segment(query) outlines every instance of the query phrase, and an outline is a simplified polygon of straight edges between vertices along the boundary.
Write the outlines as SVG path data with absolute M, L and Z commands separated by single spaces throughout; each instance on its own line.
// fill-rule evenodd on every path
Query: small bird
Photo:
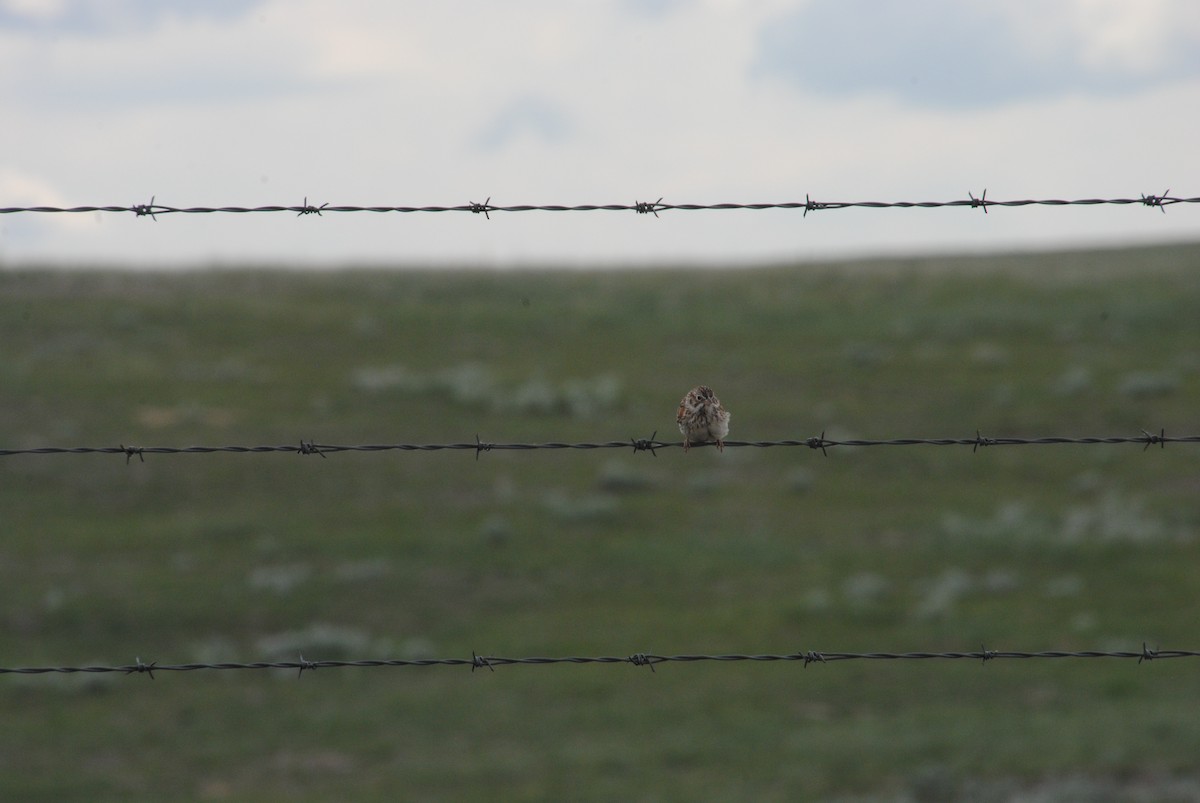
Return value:
M 692 442 L 701 443 L 712 440 L 716 442 L 719 451 L 723 451 L 723 441 L 729 431 L 730 413 L 723 408 L 719 400 L 711 388 L 705 385 L 699 385 L 687 393 L 680 403 L 677 414 L 677 424 L 684 437 L 683 447 L 686 453 Z

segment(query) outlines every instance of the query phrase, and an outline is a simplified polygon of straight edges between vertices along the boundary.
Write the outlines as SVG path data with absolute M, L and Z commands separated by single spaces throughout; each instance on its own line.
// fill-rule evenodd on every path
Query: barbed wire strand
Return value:
M 493 671 L 498 667 L 515 665 L 536 666 L 563 664 L 581 665 L 590 664 L 648 666 L 653 672 L 655 665 L 663 663 L 736 662 L 799 662 L 804 666 L 856 660 L 883 661 L 972 660 L 984 663 L 1003 659 L 1118 659 L 1135 660 L 1139 663 L 1162 659 L 1200 657 L 1200 651 L 1151 649 L 1144 642 L 1141 651 L 1069 651 L 1055 650 L 1032 652 L 983 649 L 967 652 L 870 652 L 866 653 L 809 651 L 784 654 L 691 654 L 663 655 L 641 652 L 623 656 L 502 657 L 472 653 L 471 658 L 348 660 L 307 660 L 301 653 L 298 661 L 283 661 L 168 664 L 146 663 L 139 656 L 133 664 L 109 666 L 105 665 L 43 667 L 0 667 L 0 674 L 40 675 L 45 674 L 100 674 L 105 673 L 146 674 L 153 680 L 155 672 L 188 672 L 208 670 L 296 670 L 298 678 L 307 670 L 343 668 L 420 667 L 441 667 L 462 666 Z
M 688 203 L 664 203 L 662 197 L 652 202 L 635 201 L 631 204 L 527 204 L 507 205 L 493 204 L 490 196 L 486 201 L 447 206 L 432 205 L 412 206 L 310 204 L 306 196 L 301 205 L 231 206 L 201 206 L 179 207 L 157 203 L 155 195 L 145 204 L 65 207 L 51 206 L 22 206 L 0 207 L 0 214 L 40 213 L 59 214 L 88 213 L 128 213 L 157 220 L 157 216 L 173 214 L 236 214 L 289 212 L 299 216 L 322 216 L 326 213 L 432 213 L 463 212 L 483 215 L 490 220 L 490 213 L 623 211 L 655 215 L 666 211 L 802 210 L 805 216 L 810 212 L 857 208 L 879 209 L 916 208 L 928 209 L 962 207 L 986 211 L 994 207 L 1131 205 L 1157 208 L 1164 213 L 1169 205 L 1200 203 L 1200 197 L 1173 197 L 1168 190 L 1161 194 L 1141 194 L 1137 197 L 1062 199 L 1037 199 L 1003 200 L 987 199 L 987 189 L 978 197 L 968 192 L 968 198 L 944 201 L 816 201 L 806 194 L 805 201 L 744 203 L 728 202 L 704 204 Z
M 408 443 L 345 445 L 316 443 L 310 440 L 301 440 L 299 444 L 242 446 L 238 445 L 212 446 L 129 446 L 1 448 L 0 456 L 39 455 L 122 454 L 128 463 L 135 455 L 142 462 L 148 454 L 193 454 L 236 453 L 240 454 L 289 453 L 326 456 L 337 452 L 374 452 L 397 451 L 420 452 L 449 451 L 474 451 L 477 460 L 481 452 L 500 451 L 629 449 L 635 452 L 646 451 L 655 456 L 658 449 L 683 448 L 683 441 L 665 442 L 657 440 L 656 433 L 649 438 L 596 442 L 499 443 L 482 441 L 477 435 L 475 442 L 414 444 Z M 1167 436 L 1162 428 L 1158 433 L 1146 431 L 1134 436 L 1078 437 L 1061 436 L 1024 437 L 986 437 L 977 432 L 974 437 L 958 438 L 828 439 L 825 434 L 801 440 L 724 441 L 721 448 L 740 448 L 805 447 L 828 454 L 828 450 L 839 447 L 912 446 L 970 446 L 973 451 L 992 446 L 1140 444 L 1147 450 L 1152 444 L 1164 448 L 1166 443 L 1200 443 L 1200 435 Z M 715 447 L 715 443 L 690 443 L 690 448 Z

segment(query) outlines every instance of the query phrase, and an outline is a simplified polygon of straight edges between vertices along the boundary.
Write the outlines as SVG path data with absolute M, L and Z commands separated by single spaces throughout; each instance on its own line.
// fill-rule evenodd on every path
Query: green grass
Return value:
M 1127 445 L 963 448 L 777 449 L 531 452 L 260 455 L 38 456 L 0 457 L 0 666 L 362 658 L 721 652 L 1105 649 L 1200 648 L 1195 591 L 1200 554 L 1200 447 Z M 699 381 L 712 385 L 732 412 L 732 439 L 1036 436 L 1200 433 L 1200 247 L 1183 246 L 1123 251 L 883 262 L 736 271 L 576 273 L 197 272 L 178 275 L 0 271 L 0 447 L 422 442 L 671 439 L 677 399 Z M 598 799 L 988 798 L 1051 783 L 1066 797 L 1081 779 L 1157 779 L 1196 795 L 1200 692 L 1192 661 L 1100 661 L 659 665 L 655 672 L 630 666 L 358 669 L 119 676 L 0 676 L 0 797 L 7 799 Z

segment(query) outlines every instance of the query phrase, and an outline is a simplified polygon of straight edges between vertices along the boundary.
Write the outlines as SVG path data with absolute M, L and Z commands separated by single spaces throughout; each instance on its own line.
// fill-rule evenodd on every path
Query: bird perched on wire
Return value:
M 712 389 L 705 385 L 699 385 L 687 393 L 681 401 L 677 414 L 677 423 L 684 438 L 683 445 L 685 453 L 690 447 L 691 443 L 716 442 L 719 451 L 723 451 L 723 441 L 729 431 L 730 413 L 724 408 Z

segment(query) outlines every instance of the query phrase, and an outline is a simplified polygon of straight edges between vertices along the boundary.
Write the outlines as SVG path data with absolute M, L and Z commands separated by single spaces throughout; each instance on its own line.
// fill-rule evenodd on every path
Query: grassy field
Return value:
M 969 447 L 775 449 L 489 452 L 197 455 L 0 456 L 0 666 L 325 659 L 751 652 L 1200 648 L 1200 445 Z M 863 263 L 738 271 L 573 273 L 198 272 L 179 275 L 0 271 L 0 447 L 424 442 L 678 439 L 672 416 L 681 394 L 700 381 L 712 385 L 733 414 L 731 439 L 927 437 L 1200 434 L 1200 246 L 1120 251 Z M 1066 800 L 1095 789 L 1156 790 L 1154 799 L 1200 800 L 1200 663 L 1181 661 L 1060 661 L 660 664 L 655 671 L 628 665 L 354 669 L 70 676 L 0 676 L 0 799 L 282 799 L 1007 799 L 1021 791 Z

